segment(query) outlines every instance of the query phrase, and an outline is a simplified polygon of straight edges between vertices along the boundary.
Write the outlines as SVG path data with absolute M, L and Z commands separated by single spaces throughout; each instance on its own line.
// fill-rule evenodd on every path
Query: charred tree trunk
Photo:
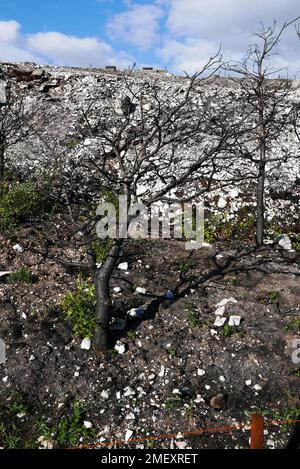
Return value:
M 257 209 L 256 232 L 256 247 L 263 247 L 264 233 L 264 226 L 265 222 L 264 217 L 264 203 L 265 181 L 265 164 L 262 164 L 260 168 L 260 174 L 258 178 L 257 197 Z
M 265 217 L 265 208 L 264 204 L 265 188 L 265 181 L 266 159 L 266 149 L 265 134 L 265 130 L 266 129 L 262 128 L 262 133 L 260 149 L 260 155 L 259 170 L 257 190 L 257 201 L 256 199 L 257 206 L 256 229 L 256 246 L 259 248 L 263 246 L 264 239 Z
M 100 269 L 97 270 L 94 274 L 94 279 L 96 290 L 96 308 L 97 324 L 94 336 L 93 343 L 94 349 L 98 352 L 104 352 L 108 349 L 109 341 L 109 324 L 111 317 L 111 300 L 109 290 L 109 284 L 112 273 L 117 262 L 118 261 L 122 244 L 122 240 L 115 240 L 113 245 L 110 249 L 107 257 Z
M 5 162 L 4 158 L 5 154 L 5 151 L 3 143 L 0 142 L 0 196 L 2 195 L 3 189 L 2 185 L 4 180 L 4 169 Z

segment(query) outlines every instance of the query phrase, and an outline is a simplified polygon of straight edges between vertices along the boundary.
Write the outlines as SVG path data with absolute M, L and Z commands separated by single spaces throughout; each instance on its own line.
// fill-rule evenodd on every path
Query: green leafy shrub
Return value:
M 86 438 L 91 437 L 95 433 L 95 429 L 91 428 L 89 429 L 85 427 L 83 423 L 86 410 L 86 405 L 82 402 L 78 402 L 73 404 L 70 415 L 62 418 L 58 424 L 55 433 L 55 438 L 58 443 L 62 446 L 76 445 L 81 437 Z
M 33 283 L 33 277 L 29 270 L 25 267 L 22 267 L 21 269 L 17 271 L 12 273 L 9 278 L 10 283 L 24 283 L 29 284 Z
M 36 216 L 49 210 L 51 205 L 49 195 L 45 189 L 45 191 L 41 191 L 35 188 L 31 182 L 19 183 L 14 182 L 6 186 L 0 198 L 0 229 L 14 229 L 17 225 L 31 217 Z
M 95 285 L 88 281 L 84 282 L 79 278 L 75 291 L 66 294 L 62 302 L 61 307 L 64 314 L 71 322 L 74 333 L 77 335 L 91 338 L 94 333 L 96 325 L 96 319 L 95 310 L 96 304 Z

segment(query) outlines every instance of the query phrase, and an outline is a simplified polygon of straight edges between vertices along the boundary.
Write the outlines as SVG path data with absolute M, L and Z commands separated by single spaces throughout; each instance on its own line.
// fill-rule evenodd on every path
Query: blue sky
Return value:
M 269 25 L 275 18 L 280 23 L 290 20 L 300 15 L 300 7 L 299 0 L 56 0 L 0 0 L 0 60 L 23 61 L 28 60 L 59 65 L 96 66 L 111 64 L 126 67 L 136 61 L 139 66 L 152 65 L 168 69 L 179 73 L 185 70 L 189 72 L 196 71 L 218 48 L 221 42 L 224 58 L 240 59 L 253 39 L 250 34 L 258 29 L 260 20 Z M 300 72 L 300 43 L 293 28 L 290 28 L 281 44 L 278 55 L 275 59 L 280 65 L 289 66 L 292 74 Z

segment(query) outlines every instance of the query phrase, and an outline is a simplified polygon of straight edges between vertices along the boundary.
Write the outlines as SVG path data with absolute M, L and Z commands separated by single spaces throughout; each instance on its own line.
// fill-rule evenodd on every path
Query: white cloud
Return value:
M 163 15 L 163 10 L 158 6 L 154 4 L 134 4 L 129 7 L 129 10 L 113 16 L 108 24 L 107 29 L 110 38 L 114 41 L 120 40 L 126 43 L 134 46 L 143 51 L 149 50 L 154 45 L 157 43 L 160 37 L 159 22 Z
M 129 55 L 124 52 L 117 52 L 107 43 L 95 37 L 88 37 L 82 38 L 75 36 L 66 35 L 58 32 L 51 32 L 26 35 L 22 34 L 21 25 L 15 21 L 0 21 L 0 60 L 5 61 L 28 61 L 49 63 L 57 65 L 74 66 L 98 66 L 108 64 L 115 64 L 119 66 L 126 66 L 132 63 L 133 59 Z
M 55 32 L 49 32 L 47 33 L 38 33 L 27 37 L 26 42 L 29 49 L 51 61 L 52 64 L 69 66 L 73 65 L 82 66 L 87 66 L 91 65 L 96 66 L 114 63 L 120 65 L 126 65 L 132 61 L 124 53 L 116 54 L 110 45 L 94 37 L 89 37 L 81 38 L 74 36 L 70 36 Z
M 11 43 L 16 42 L 19 36 L 20 29 L 21 27 L 19 23 L 16 21 L 12 20 L 10 21 L 0 21 L 0 42 L 6 42 Z
M 167 17 L 166 21 L 167 29 L 164 38 L 163 46 L 157 51 L 158 56 L 165 60 L 169 60 L 169 66 L 176 71 L 188 70 L 190 72 L 199 70 L 201 64 L 217 51 L 220 44 L 222 44 L 222 52 L 225 59 L 233 59 L 238 60 L 246 53 L 248 44 L 254 42 L 253 33 L 259 29 L 261 20 L 265 25 L 271 25 L 276 18 L 279 24 L 289 21 L 300 15 L 300 9 L 299 0 L 181 0 L 160 0 L 167 8 Z M 279 54 L 276 58 L 276 64 L 280 63 L 284 66 L 289 66 L 292 74 L 299 71 L 299 62 L 300 44 L 292 27 L 284 35 L 278 49 Z

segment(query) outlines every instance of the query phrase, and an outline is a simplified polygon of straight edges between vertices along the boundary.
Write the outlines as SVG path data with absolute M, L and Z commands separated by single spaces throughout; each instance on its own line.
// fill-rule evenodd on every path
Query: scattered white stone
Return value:
M 212 336 L 217 335 L 218 334 L 217 330 L 213 329 L 210 329 L 210 332 Z
M 173 389 L 172 393 L 176 395 L 179 395 L 180 394 L 180 390 L 176 388 L 177 389 Z
M 266 443 L 269 448 L 270 446 L 270 449 L 275 449 L 275 444 L 274 440 L 270 439 L 268 439 Z
M 146 289 L 142 287 L 137 287 L 135 291 L 137 292 L 135 293 L 145 294 L 147 293 Z
M 29 359 L 29 361 L 33 361 L 37 358 L 33 355 L 31 355 Z
M 130 387 L 129 386 L 125 388 L 124 391 L 124 397 L 131 397 L 135 396 L 136 392 Z
M 81 349 L 84 350 L 90 350 L 91 346 L 91 339 L 89 338 L 84 338 L 81 343 Z
M 21 318 L 25 320 L 26 318 L 27 320 L 27 316 L 24 312 L 21 314 Z
M 114 349 L 116 351 L 120 354 L 124 354 L 126 350 L 126 348 L 124 344 L 122 342 L 118 341 L 115 346 Z
M 196 397 L 197 398 L 193 401 L 196 403 L 204 403 L 205 401 L 202 397 L 202 396 L 198 394 Z
M 288 250 L 292 250 L 292 244 L 290 239 L 289 236 L 285 235 L 283 235 L 278 238 L 277 237 L 278 243 L 278 245 L 282 247 L 283 249 Z
M 16 244 L 13 246 L 13 250 L 19 253 L 23 253 L 24 251 L 24 249 L 22 245 L 20 244 Z
M 219 378 L 219 379 L 221 382 L 225 382 L 225 378 L 222 374 Z
M 6 376 L 1 380 L 5 383 L 8 381 L 8 376 Z
M 126 420 L 135 420 L 135 416 L 134 413 L 130 412 L 132 413 L 130 413 L 127 415 L 125 417 Z
M 248 387 L 249 386 L 252 384 L 252 380 L 250 379 L 251 380 L 246 380 L 245 383 Z
M 221 197 L 220 198 L 217 205 L 219 209 L 220 208 L 225 208 L 227 205 L 227 200 L 225 198 Z
M 221 254 L 218 254 L 216 257 L 216 259 L 221 259 L 225 257 Z
M 128 262 L 123 262 L 125 263 L 121 263 L 118 265 L 118 269 L 123 270 L 128 270 Z
M 12 273 L 11 271 L 0 271 L 0 277 L 3 277 Z
M 209 385 L 205 385 L 205 389 L 208 390 L 212 389 L 211 388 L 211 386 Z
M 159 373 L 159 377 L 164 377 L 165 372 L 165 368 L 162 364 L 161 369 Z
M 232 326 L 239 326 L 241 321 L 241 317 L 239 316 L 230 316 L 229 321 L 229 325 Z
M 215 327 L 220 327 L 224 326 L 225 322 L 226 324 L 227 319 L 226 317 L 222 317 L 218 316 L 215 321 L 214 324 Z
M 170 290 L 168 290 L 165 296 L 165 298 L 169 300 L 173 300 L 174 299 L 174 295 L 172 291 Z
M 254 385 L 254 389 L 257 391 L 263 390 L 262 389 L 262 388 L 259 384 L 255 384 L 257 385 Z
M 225 299 L 223 300 L 216 305 L 216 308 L 223 307 L 221 306 L 226 306 L 229 302 L 233 303 L 237 303 L 237 300 L 232 297 L 231 297 L 227 299 Z
M 155 374 L 151 374 L 150 376 L 149 374 L 149 381 L 151 381 L 155 379 Z
M 93 427 L 93 424 L 92 423 L 88 421 L 84 421 L 83 424 L 86 429 L 89 429 Z
M 144 309 L 142 308 L 133 308 L 127 312 L 127 316 L 128 315 L 131 317 L 138 318 L 143 316 L 144 314 Z
M 128 442 L 131 438 L 134 432 L 132 430 L 128 429 L 127 428 L 125 435 L 125 441 Z
M 220 306 L 222 307 L 217 308 L 215 312 L 215 315 L 219 316 L 223 316 L 223 315 L 225 312 L 225 306 Z
M 74 376 L 77 377 L 79 377 L 79 373 L 77 370 L 75 373 L 74 371 Z
M 42 436 L 40 436 L 37 441 L 39 444 L 40 442 L 40 449 L 53 449 L 54 445 L 54 441 L 51 439 L 47 439 L 46 437 Z
M 123 290 L 119 287 L 114 287 L 113 290 L 114 292 L 119 293 Z
M 107 399 L 109 398 L 109 394 L 108 391 L 104 390 L 100 393 L 100 395 L 103 399 Z
M 121 399 L 121 393 L 122 392 L 118 391 L 116 393 L 116 399 L 119 400 Z
M 206 371 L 202 369 L 198 369 L 197 372 L 198 376 L 204 376 L 206 372 L 204 372 Z

